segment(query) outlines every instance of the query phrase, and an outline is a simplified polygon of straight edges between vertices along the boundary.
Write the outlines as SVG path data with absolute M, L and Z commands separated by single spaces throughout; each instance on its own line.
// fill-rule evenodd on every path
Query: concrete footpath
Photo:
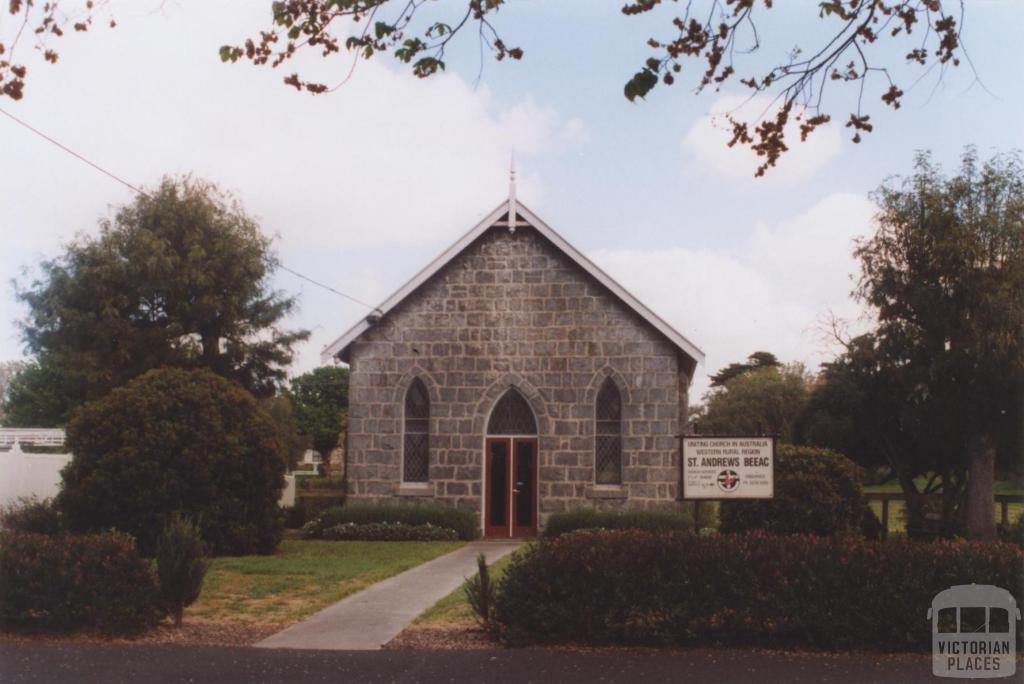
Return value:
M 326 608 L 307 619 L 259 642 L 254 646 L 261 648 L 313 649 L 324 650 L 377 650 L 396 636 L 419 615 L 456 589 L 477 570 L 476 561 L 478 554 L 484 553 L 489 564 L 518 548 L 522 541 L 475 541 L 455 551 L 373 585 Z

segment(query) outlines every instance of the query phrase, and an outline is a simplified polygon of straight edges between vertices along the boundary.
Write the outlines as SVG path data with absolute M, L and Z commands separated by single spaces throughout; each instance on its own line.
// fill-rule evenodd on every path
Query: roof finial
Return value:
M 514 233 L 516 229 L 516 224 L 517 220 L 516 213 L 516 174 L 514 152 L 511 153 L 510 170 L 509 197 L 508 198 L 508 225 L 510 233 Z

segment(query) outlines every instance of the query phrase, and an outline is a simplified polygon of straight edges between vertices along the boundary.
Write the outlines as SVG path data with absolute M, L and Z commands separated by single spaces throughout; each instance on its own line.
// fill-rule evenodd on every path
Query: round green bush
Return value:
M 723 501 L 720 508 L 720 531 L 729 533 L 759 529 L 778 534 L 807 533 L 821 536 L 860 531 L 867 506 L 861 486 L 864 471 L 843 455 L 826 449 L 782 444 L 776 449 L 774 499 Z
M 281 539 L 282 523 L 278 502 L 284 483 L 286 454 L 274 421 L 245 389 L 217 375 L 201 370 L 156 369 L 78 410 L 67 428 L 67 443 L 74 457 L 62 473 L 63 487 L 56 501 L 72 531 L 79 532 L 114 528 L 135 535 L 142 553 L 151 555 L 171 514 L 177 512 L 196 520 L 203 538 L 214 554 L 272 553 Z

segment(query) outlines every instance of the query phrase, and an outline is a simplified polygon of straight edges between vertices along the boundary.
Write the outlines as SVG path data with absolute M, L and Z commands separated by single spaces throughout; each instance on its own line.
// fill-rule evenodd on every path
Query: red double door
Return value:
M 532 537 L 537 535 L 537 438 L 487 437 L 485 447 L 485 473 L 484 530 L 485 536 L 493 538 Z

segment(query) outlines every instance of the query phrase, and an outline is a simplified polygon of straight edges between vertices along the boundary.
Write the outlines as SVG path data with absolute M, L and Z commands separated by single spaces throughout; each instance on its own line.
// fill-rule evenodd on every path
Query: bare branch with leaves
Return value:
M 63 36 L 69 27 L 76 32 L 87 32 L 93 25 L 94 19 L 107 3 L 102 0 L 89 0 L 77 3 L 69 3 L 75 8 L 68 12 L 61 10 L 64 4 L 57 0 L 49 0 L 41 4 L 33 0 L 8 0 L 7 12 L 14 22 L 10 24 L 0 24 L 0 97 L 8 97 L 14 100 L 22 100 L 28 71 L 25 61 L 19 56 L 30 40 L 31 48 L 41 53 L 46 63 L 57 64 L 60 55 L 53 46 L 52 41 Z M 116 27 L 116 22 L 108 12 L 106 20 L 111 28 Z

